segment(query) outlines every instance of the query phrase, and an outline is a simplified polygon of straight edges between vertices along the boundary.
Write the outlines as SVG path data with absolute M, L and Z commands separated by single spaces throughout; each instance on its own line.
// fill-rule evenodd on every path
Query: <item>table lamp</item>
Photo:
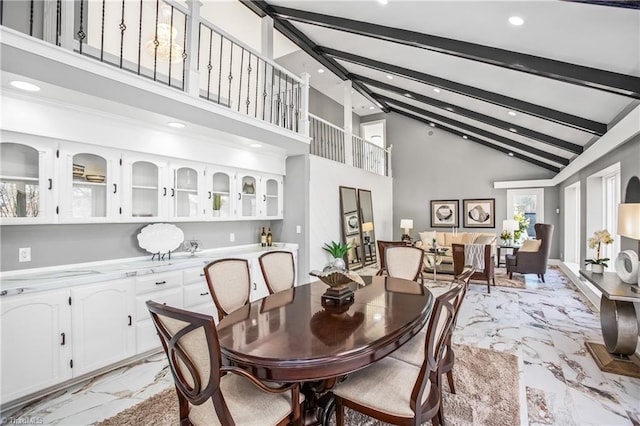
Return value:
M 516 220 L 510 219 L 507 219 L 503 220 L 502 230 L 508 232 L 512 235 L 509 245 L 513 245 L 514 241 L 514 231 L 515 231 L 519 229 L 519 222 Z
M 407 242 L 411 242 L 412 240 L 411 236 L 409 234 L 410 231 L 413 227 L 413 220 L 411 219 L 401 219 L 400 227 L 404 229 L 404 235 L 403 233 L 401 240 Z
M 638 240 L 638 251 L 634 253 L 632 250 L 628 250 L 620 252 L 616 260 L 616 271 L 621 280 L 627 283 L 638 283 L 640 286 L 640 274 L 638 273 L 639 265 L 638 256 L 640 253 L 640 203 L 623 203 L 618 205 L 618 211 L 617 232 L 620 236 Z M 628 269 L 630 263 L 631 269 Z
M 373 231 L 373 223 L 371 222 L 366 222 L 362 224 L 362 230 L 364 235 L 364 239 L 365 243 L 369 243 L 370 241 L 370 236 L 369 232 Z

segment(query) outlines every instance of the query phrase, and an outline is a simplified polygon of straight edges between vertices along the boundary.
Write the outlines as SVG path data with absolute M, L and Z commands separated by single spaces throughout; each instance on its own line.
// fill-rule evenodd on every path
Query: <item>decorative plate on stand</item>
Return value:
M 182 230 L 173 224 L 155 223 L 144 227 L 137 236 L 140 247 L 153 254 L 170 252 L 181 246 L 184 240 L 184 234 Z

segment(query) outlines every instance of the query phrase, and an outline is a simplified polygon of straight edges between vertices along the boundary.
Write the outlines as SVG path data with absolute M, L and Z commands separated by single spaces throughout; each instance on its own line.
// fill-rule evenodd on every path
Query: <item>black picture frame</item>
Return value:
M 495 228 L 495 198 L 486 198 L 484 199 L 464 199 L 462 212 L 463 216 L 463 226 L 466 228 Z
M 459 228 L 459 200 L 431 200 L 430 204 L 431 220 L 431 227 L 436 228 L 440 227 L 445 228 Z

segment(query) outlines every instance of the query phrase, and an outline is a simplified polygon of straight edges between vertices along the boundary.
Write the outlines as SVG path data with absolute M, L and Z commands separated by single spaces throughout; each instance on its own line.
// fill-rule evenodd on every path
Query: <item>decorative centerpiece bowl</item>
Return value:
M 323 299 L 336 299 L 341 300 L 348 299 L 353 297 L 353 292 L 348 286 L 353 282 L 364 286 L 364 282 L 360 276 L 360 275 L 350 271 L 333 267 L 329 267 L 322 271 L 311 271 L 310 275 L 318 277 L 321 281 L 330 287 L 323 296 Z

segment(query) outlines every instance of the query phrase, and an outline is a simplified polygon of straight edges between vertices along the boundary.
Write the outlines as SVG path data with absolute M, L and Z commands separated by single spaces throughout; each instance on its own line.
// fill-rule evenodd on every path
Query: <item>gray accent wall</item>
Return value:
M 502 219 L 506 219 L 506 189 L 493 189 L 494 181 L 504 181 L 553 178 L 553 172 L 534 165 L 444 131 L 394 113 L 386 115 L 387 140 L 392 144 L 393 192 L 393 239 L 401 239 L 400 220 L 405 218 L 414 220 L 413 238 L 418 238 L 418 232 L 430 229 L 430 200 L 459 200 L 462 209 L 462 199 L 495 198 L 495 228 L 477 228 L 463 229 L 461 214 L 459 231 L 501 233 Z M 559 205 L 558 188 L 545 188 L 545 221 L 558 227 L 559 217 L 555 212 Z M 559 258 L 558 238 L 554 238 L 551 250 L 551 258 Z M 436 228 L 447 232 L 451 228 Z M 380 119 L 378 115 L 370 119 Z
M 151 255 L 138 246 L 137 235 L 147 223 L 127 223 L 123 224 L 71 224 L 0 226 L 1 247 L 0 270 L 4 271 L 115 259 Z M 184 231 L 185 239 L 195 239 L 200 240 L 204 249 L 258 243 L 261 227 L 268 227 L 280 221 L 236 221 L 232 222 L 184 222 L 174 224 Z M 18 263 L 18 248 L 31 247 L 32 262 Z M 281 241 L 280 234 L 274 233 L 274 241 Z M 235 233 L 235 242 L 229 242 L 231 232 Z
M 309 93 L 309 109 L 310 113 L 319 117 L 339 127 L 344 128 L 344 106 L 311 87 Z M 353 135 L 359 135 L 360 131 L 359 127 L 361 121 L 361 117 L 354 113 L 352 113 L 352 119 Z

